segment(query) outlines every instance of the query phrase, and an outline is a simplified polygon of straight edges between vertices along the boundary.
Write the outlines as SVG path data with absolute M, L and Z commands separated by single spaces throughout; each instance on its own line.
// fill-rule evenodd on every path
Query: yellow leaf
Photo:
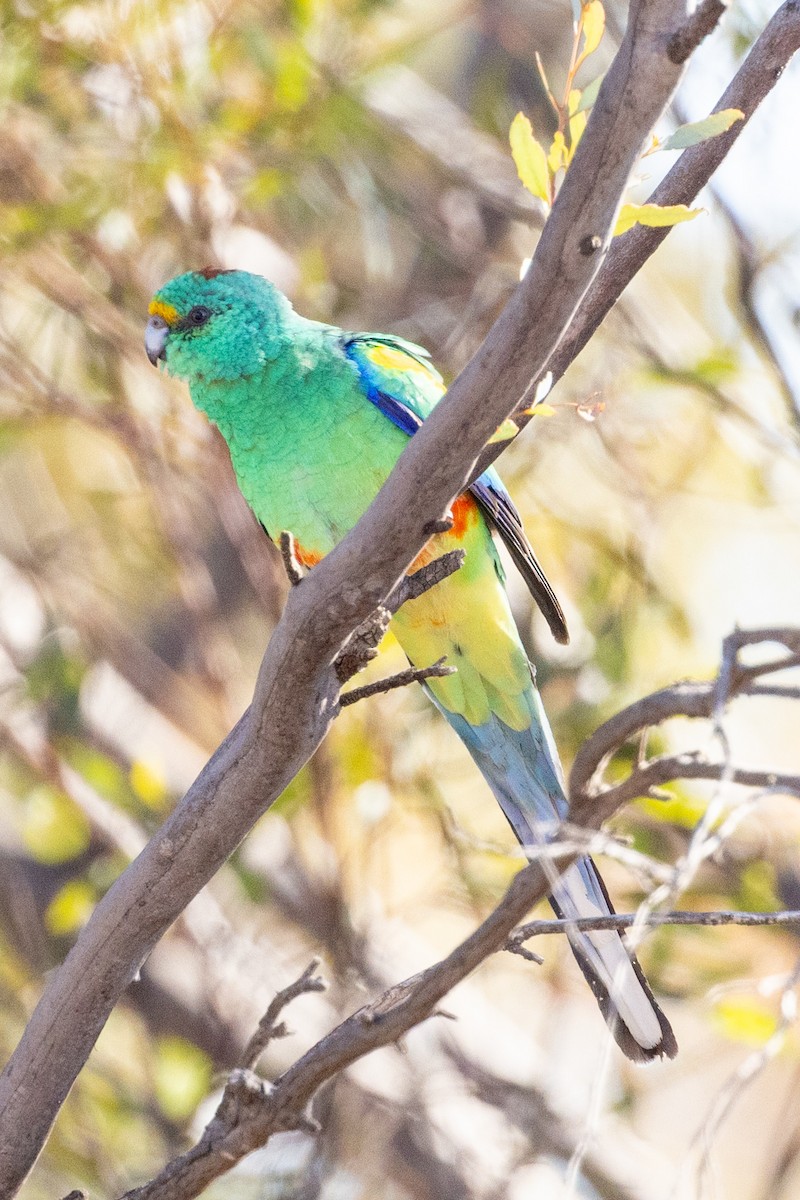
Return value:
M 41 785 L 33 790 L 28 796 L 24 810 L 22 832 L 23 840 L 33 856 L 39 863 L 56 864 L 69 861 L 77 857 L 87 848 L 90 838 L 90 830 L 86 818 L 67 797 L 46 785 Z
M 512 154 L 520 178 L 525 187 L 535 196 L 550 205 L 550 179 L 546 155 L 543 148 L 534 136 L 531 124 L 527 117 L 521 112 L 515 117 L 510 128 L 509 136 Z
M 156 1095 L 163 1112 L 172 1120 L 177 1122 L 187 1120 L 208 1091 L 211 1083 L 212 1065 L 206 1054 L 191 1043 L 176 1035 L 160 1038 L 157 1048 L 157 1057 L 155 1065 L 155 1087 Z
M 168 792 L 164 779 L 160 773 L 141 759 L 137 759 L 131 766 L 129 776 L 131 786 L 139 799 L 147 806 L 155 810 L 163 809 L 168 799 Z
M 531 410 L 531 415 L 535 417 L 551 417 L 555 415 L 557 411 L 553 406 L 545 404 L 539 404 Z
M 669 206 L 625 204 L 621 208 L 614 231 L 614 236 L 619 236 L 638 224 L 654 227 L 664 227 L 691 220 L 705 211 L 701 208 L 691 209 L 682 204 Z
M 44 914 L 45 925 L 49 932 L 56 936 L 64 936 L 77 932 L 87 921 L 95 906 L 96 898 L 93 888 L 83 880 L 72 880 L 65 884 L 56 894 L 50 902 Z
M 551 176 L 555 176 L 559 169 L 566 169 L 568 162 L 568 153 L 563 133 L 558 130 L 554 136 L 547 160 Z
M 591 0 L 582 7 L 582 20 L 584 40 L 584 44 L 579 62 L 583 61 L 596 50 L 603 36 L 605 25 L 605 13 L 601 0 Z
M 719 999 L 714 1008 L 714 1021 L 727 1037 L 754 1047 L 762 1047 L 777 1030 L 777 1020 L 774 1012 L 759 997 L 729 996 Z

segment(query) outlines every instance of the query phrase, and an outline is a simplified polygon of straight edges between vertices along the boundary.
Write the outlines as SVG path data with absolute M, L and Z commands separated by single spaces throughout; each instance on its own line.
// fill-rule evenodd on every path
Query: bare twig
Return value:
M 798 630 L 781 628 L 746 631 L 736 630 L 724 641 L 720 671 L 715 683 L 698 686 L 685 684 L 658 694 L 662 713 L 671 709 L 681 694 L 684 712 L 713 719 L 716 739 L 723 749 L 722 761 L 710 764 L 702 755 L 675 756 L 639 765 L 618 788 L 602 785 L 602 767 L 614 751 L 610 744 L 592 766 L 587 758 L 579 765 L 579 775 L 584 781 L 580 795 L 576 790 L 572 814 L 574 820 L 581 820 L 581 815 L 620 801 L 627 794 L 645 794 L 640 789 L 678 777 L 714 779 L 718 786 L 693 831 L 688 846 L 673 867 L 669 877 L 644 899 L 630 928 L 634 946 L 658 906 L 670 906 L 689 885 L 699 869 L 725 842 L 741 819 L 762 796 L 776 790 L 800 795 L 800 779 L 763 772 L 746 772 L 734 767 L 723 722 L 724 709 L 728 701 L 753 686 L 752 680 L 795 665 Z M 602 1098 L 610 1062 L 607 1046 L 601 1069 L 596 1073 L 589 1117 L 569 1168 L 568 1177 L 573 1189 L 599 1121 Z M 788 651 L 783 657 L 743 668 L 737 659 L 740 648 L 759 643 L 779 643 Z M 747 783 L 763 790 L 735 806 L 726 816 L 726 784 Z M 641 720 L 654 697 L 647 697 L 635 714 L 624 715 L 620 726 L 629 725 L 625 738 L 641 731 Z
M 272 1040 L 289 1036 L 290 1032 L 284 1021 L 278 1022 L 278 1018 L 287 1005 L 302 994 L 325 991 L 328 985 L 324 979 L 316 973 L 321 961 L 315 957 L 296 980 L 275 995 L 241 1056 L 239 1067 L 246 1070 L 254 1070 L 260 1058 Z
M 533 937 L 579 931 L 625 930 L 637 923 L 647 927 L 674 926 L 696 926 L 715 927 L 733 925 L 753 927 L 795 925 L 800 924 L 800 911 L 785 910 L 766 913 L 719 910 L 702 912 L 678 911 L 663 913 L 654 913 L 641 917 L 637 914 L 616 914 L 595 918 L 580 918 L 573 920 L 540 920 L 529 922 L 516 930 L 504 948 L 517 954 L 522 943 Z
M 340 707 L 345 707 L 372 696 L 410 685 L 416 682 L 424 682 L 427 678 L 444 677 L 455 673 L 456 668 L 445 665 L 447 656 L 443 656 L 435 663 L 429 666 L 421 668 L 412 667 L 381 680 L 352 689 L 340 697 Z
M 417 598 L 454 573 L 463 565 L 465 553 L 462 549 L 449 551 L 402 578 L 387 600 L 385 605 L 393 614 L 406 602 Z
M 189 1200 L 251 1150 L 265 1143 L 274 1132 L 296 1127 L 304 1118 L 305 1105 L 324 1082 L 371 1050 L 394 1043 L 411 1028 L 434 1014 L 445 994 L 493 952 L 501 948 L 520 919 L 549 889 L 548 874 L 535 862 L 522 869 L 513 880 L 500 904 L 485 921 L 441 962 L 386 990 L 380 997 L 351 1015 L 288 1069 L 269 1089 L 248 1090 L 248 1104 L 233 1103 L 229 1095 L 230 1081 L 217 1113 L 194 1148 L 170 1163 L 152 1182 L 125 1194 L 124 1200 Z M 575 856 L 566 853 L 565 861 Z
M 800 665 L 800 629 L 780 627 L 749 630 L 735 630 L 724 639 L 722 653 L 722 660 L 713 695 L 713 714 L 716 725 L 720 724 L 721 715 L 727 700 L 743 689 L 745 684 L 763 675 Z M 747 646 L 770 643 L 782 646 L 788 653 L 782 658 L 763 664 L 744 666 L 739 663 L 738 653 Z
M 380 645 L 389 627 L 392 613 L 383 605 L 379 605 L 353 632 L 337 655 L 333 665 L 338 683 L 343 684 L 366 667 L 377 656 Z

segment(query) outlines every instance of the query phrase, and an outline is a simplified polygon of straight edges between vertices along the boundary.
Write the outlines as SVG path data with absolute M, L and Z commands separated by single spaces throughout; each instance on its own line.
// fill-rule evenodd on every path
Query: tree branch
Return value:
M 731 925 L 754 927 L 794 925 L 800 924 L 800 911 L 752 912 L 741 912 L 720 910 L 699 912 L 691 911 L 676 911 L 664 913 L 638 914 L 614 914 L 597 918 L 580 918 L 573 920 L 539 920 L 528 922 L 519 928 L 507 942 L 505 949 L 514 952 L 526 941 L 533 937 L 556 934 L 564 934 L 575 931 L 625 930 L 635 925 L 649 927 L 672 926 L 694 926 L 717 927 Z
M 678 65 L 686 62 L 696 48 L 716 27 L 721 17 L 727 10 L 727 3 L 722 0 L 701 0 L 700 4 L 690 15 L 685 23 L 673 36 L 668 43 L 667 52 L 671 61 Z
M 260 1058 L 272 1040 L 289 1036 L 289 1031 L 284 1022 L 278 1022 L 278 1018 L 286 1006 L 302 994 L 325 991 L 328 985 L 323 978 L 314 974 L 321 963 L 318 958 L 314 958 L 297 979 L 275 995 L 240 1058 L 239 1067 L 244 1070 L 254 1070 Z
M 412 667 L 388 677 L 350 690 L 340 697 L 340 707 L 349 706 L 361 700 L 431 678 L 444 677 L 455 673 L 456 668 L 446 665 L 446 655 L 430 666 L 420 668 Z

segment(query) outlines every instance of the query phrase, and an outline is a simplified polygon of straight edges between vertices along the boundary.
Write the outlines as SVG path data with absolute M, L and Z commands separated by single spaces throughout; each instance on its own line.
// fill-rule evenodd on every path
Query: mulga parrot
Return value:
M 445 388 L 426 351 L 397 336 L 349 332 L 299 316 L 284 295 L 266 279 L 244 271 L 203 270 L 178 276 L 160 289 L 151 302 L 145 340 L 148 357 L 188 383 L 193 403 L 216 424 L 227 442 L 239 487 L 259 522 L 276 540 L 285 529 L 295 536 L 298 559 L 311 568 L 353 527 L 387 478 L 407 442 L 442 396 Z M 415 566 L 457 547 L 466 551 L 462 569 L 398 610 L 391 625 L 410 663 L 423 667 L 445 657 L 456 673 L 424 683 L 428 695 L 466 745 L 523 848 L 546 842 L 567 812 L 561 766 L 526 654 L 512 617 L 493 532 L 502 539 L 559 641 L 568 640 L 563 614 L 525 536 L 518 513 L 495 470 L 487 470 L 452 506 L 452 528 L 431 538 Z M 671 1027 L 654 998 L 635 957 L 617 931 L 573 932 L 568 935 L 572 950 L 622 1051 L 636 1062 L 677 1053 Z M 603 881 L 590 858 L 582 857 L 554 881 L 550 901 L 556 914 L 569 920 L 613 912 Z

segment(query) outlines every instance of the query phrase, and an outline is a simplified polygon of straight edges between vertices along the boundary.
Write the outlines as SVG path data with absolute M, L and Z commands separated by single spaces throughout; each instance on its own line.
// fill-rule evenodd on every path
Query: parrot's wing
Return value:
M 373 334 L 346 335 L 343 344 L 344 352 L 357 367 L 367 397 L 389 420 L 409 436 L 414 434 L 446 390 L 442 378 L 430 362 L 425 350 L 399 337 Z M 547 621 L 555 640 L 563 644 L 569 640 L 566 622 L 561 606 L 538 561 L 524 531 L 520 516 L 495 470 L 489 469 L 481 475 L 469 489 L 489 523 L 499 534 Z
M 499 477 L 493 469 L 488 469 L 471 485 L 470 490 L 491 526 L 496 529 L 545 618 L 556 641 L 562 644 L 569 643 L 569 634 L 565 616 L 557 597 L 534 553 L 525 533 L 519 513 Z

